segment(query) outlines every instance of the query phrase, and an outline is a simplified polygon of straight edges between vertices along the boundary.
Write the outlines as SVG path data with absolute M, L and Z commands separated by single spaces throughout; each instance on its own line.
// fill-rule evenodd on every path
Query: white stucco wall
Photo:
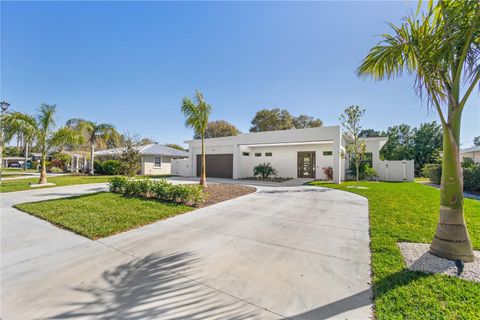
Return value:
M 171 162 L 172 158 L 167 156 L 162 156 L 162 160 L 161 167 L 158 168 L 154 166 L 154 155 L 143 155 L 142 158 L 142 174 L 149 175 L 167 174 L 171 174 Z
M 253 176 L 253 170 L 254 166 L 265 162 L 269 163 L 278 171 L 277 176 L 282 177 L 290 177 L 295 178 L 297 177 L 298 159 L 298 152 L 307 151 L 314 151 L 315 153 L 316 162 L 314 167 L 316 179 L 326 179 L 322 169 L 333 165 L 333 154 L 330 156 L 324 156 L 322 151 L 333 151 L 333 144 L 327 144 L 323 145 L 315 144 L 309 145 L 278 146 L 260 147 L 245 147 L 241 148 L 240 157 L 240 164 L 239 177 L 246 177 Z M 250 156 L 243 156 L 242 152 L 249 152 Z M 255 156 L 255 153 L 261 153 L 260 157 Z M 266 156 L 265 153 L 272 153 L 272 156 Z
M 470 152 L 467 152 L 461 153 L 460 157 L 462 162 L 464 158 L 469 158 L 473 159 L 474 162 L 479 163 L 480 163 L 480 151 L 474 151 Z

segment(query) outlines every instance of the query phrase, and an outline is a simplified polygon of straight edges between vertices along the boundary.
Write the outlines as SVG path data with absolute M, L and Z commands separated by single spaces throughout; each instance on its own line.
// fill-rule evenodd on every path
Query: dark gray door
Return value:
M 233 154 L 206 154 L 206 171 L 207 177 L 228 178 L 232 179 L 233 175 Z M 197 177 L 199 177 L 201 173 L 201 169 L 202 159 L 201 155 L 197 155 Z
M 316 161 L 315 156 L 315 152 L 298 152 L 297 163 L 297 174 L 298 178 L 315 178 L 315 165 Z

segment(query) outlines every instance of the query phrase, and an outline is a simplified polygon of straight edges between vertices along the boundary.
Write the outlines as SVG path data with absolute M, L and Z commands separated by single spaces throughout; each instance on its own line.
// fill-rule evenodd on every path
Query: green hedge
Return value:
M 469 191 L 471 191 L 480 192 L 480 164 L 477 164 L 463 169 L 464 181 L 464 190 Z
M 96 160 L 94 163 L 94 167 L 95 173 L 99 174 L 110 175 L 116 175 L 120 174 L 120 168 L 121 164 L 119 160 L 110 160 L 102 161 Z
M 471 191 L 480 192 L 480 164 L 470 164 L 463 168 L 464 190 L 467 191 Z M 427 174 L 429 179 L 432 183 L 439 184 L 441 183 L 442 165 L 438 164 L 429 164 L 425 166 L 425 171 Z
M 441 180 L 442 170 L 442 165 L 440 164 L 428 164 L 424 167 L 429 179 L 432 183 L 439 184 L 440 184 Z
M 196 206 L 204 202 L 205 196 L 202 188 L 198 185 L 174 185 L 163 179 L 157 180 L 144 179 L 140 180 L 130 180 L 124 177 L 115 177 L 110 180 L 109 188 L 110 192 L 119 193 L 134 196 L 148 198 L 154 198 L 163 201 L 173 202 Z

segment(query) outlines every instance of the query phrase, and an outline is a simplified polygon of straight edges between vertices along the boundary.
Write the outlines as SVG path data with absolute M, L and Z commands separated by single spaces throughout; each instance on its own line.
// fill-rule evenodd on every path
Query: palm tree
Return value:
M 46 169 L 46 157 L 51 148 L 58 147 L 68 144 L 76 144 L 82 142 L 82 137 L 74 130 L 68 127 L 62 127 L 55 131 L 55 122 L 54 117 L 56 110 L 56 106 L 54 105 L 41 104 L 39 111 L 36 117 L 30 116 L 30 115 L 18 112 L 11 114 L 11 118 L 9 120 L 9 126 L 14 134 L 26 134 L 31 143 L 35 137 L 37 145 L 41 152 L 41 172 L 38 184 L 47 184 Z
M 24 155 L 25 159 L 24 170 L 28 169 L 27 168 L 28 156 L 29 150 L 29 146 L 33 145 L 35 138 L 35 118 L 30 115 L 24 113 L 18 112 L 11 112 L 13 113 L 6 114 L 2 120 L 5 126 L 5 131 L 9 140 L 11 139 L 13 135 L 17 135 L 18 139 L 23 141 L 24 147 Z
M 185 97 L 182 102 L 181 112 L 186 116 L 185 125 L 186 127 L 190 127 L 194 129 L 195 133 L 201 137 L 202 158 L 201 175 L 200 180 L 200 184 L 203 188 L 207 188 L 206 177 L 205 154 L 205 131 L 206 131 L 210 113 L 212 108 L 210 105 L 205 102 L 203 95 L 200 91 L 196 90 L 195 95 L 194 102 L 189 97 Z
M 78 118 L 74 118 L 67 121 L 66 126 L 75 130 L 83 135 L 85 139 L 89 143 L 90 147 L 90 156 L 91 160 L 90 167 L 90 174 L 93 175 L 94 173 L 94 157 L 95 149 L 97 145 L 102 147 L 108 145 L 112 141 L 117 141 L 120 135 L 117 131 L 113 125 L 104 123 L 100 124 L 82 119 Z
M 443 129 L 443 166 L 441 184 L 440 217 L 435 236 L 429 251 L 436 256 L 469 262 L 474 260 L 472 247 L 465 222 L 463 208 L 463 175 L 459 155 L 461 117 L 465 104 L 480 79 L 480 1 L 448 1 L 440 0 L 435 4 L 430 1 L 426 12 L 422 14 L 416 13 L 404 18 L 403 22 L 400 26 L 390 25 L 392 30 L 391 34 L 384 34 L 381 42 L 370 50 L 357 71 L 363 77 L 369 76 L 378 80 L 401 76 L 404 71 L 415 77 L 415 88 L 418 95 L 426 94 L 428 104 L 437 110 Z

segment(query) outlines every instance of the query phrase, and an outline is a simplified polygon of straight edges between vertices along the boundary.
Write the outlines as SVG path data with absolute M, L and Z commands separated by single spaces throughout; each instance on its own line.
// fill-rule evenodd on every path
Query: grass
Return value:
M 49 183 L 53 183 L 57 186 L 64 186 L 81 184 L 98 183 L 107 182 L 114 176 L 98 175 L 91 176 L 87 175 L 66 175 L 64 176 L 52 177 L 48 177 L 47 180 Z M 18 191 L 29 190 L 33 190 L 30 186 L 31 183 L 38 183 L 39 177 L 34 177 L 36 178 L 6 180 L 1 182 L 0 188 L 0 192 L 3 193 Z M 156 176 L 148 176 L 153 178 L 163 178 L 171 176 L 169 175 L 158 175 Z M 137 179 L 147 177 L 147 176 L 138 176 Z M 53 186 L 47 186 L 41 188 L 55 187 Z
M 158 201 L 132 197 L 128 197 L 112 193 L 98 193 L 61 199 L 30 203 L 25 203 L 14 206 L 20 210 L 46 220 L 58 226 L 69 230 L 91 239 L 96 239 L 104 237 L 152 223 L 158 220 L 184 213 L 193 209 L 189 206 L 171 203 L 163 203 Z
M 430 182 L 429 178 L 425 177 L 417 177 L 413 180 L 415 180 L 415 182 Z
M 328 187 L 355 193 L 367 197 L 369 202 L 372 263 L 375 315 L 377 319 L 480 319 L 480 284 L 442 275 L 430 275 L 406 270 L 397 242 L 401 241 L 429 243 L 433 240 L 439 213 L 439 189 L 416 183 L 361 182 L 360 185 L 369 189 L 346 188 L 356 183 L 348 182 L 337 185 L 314 181 L 313 185 Z M 480 249 L 480 201 L 465 199 L 465 215 L 470 236 L 475 249 Z

